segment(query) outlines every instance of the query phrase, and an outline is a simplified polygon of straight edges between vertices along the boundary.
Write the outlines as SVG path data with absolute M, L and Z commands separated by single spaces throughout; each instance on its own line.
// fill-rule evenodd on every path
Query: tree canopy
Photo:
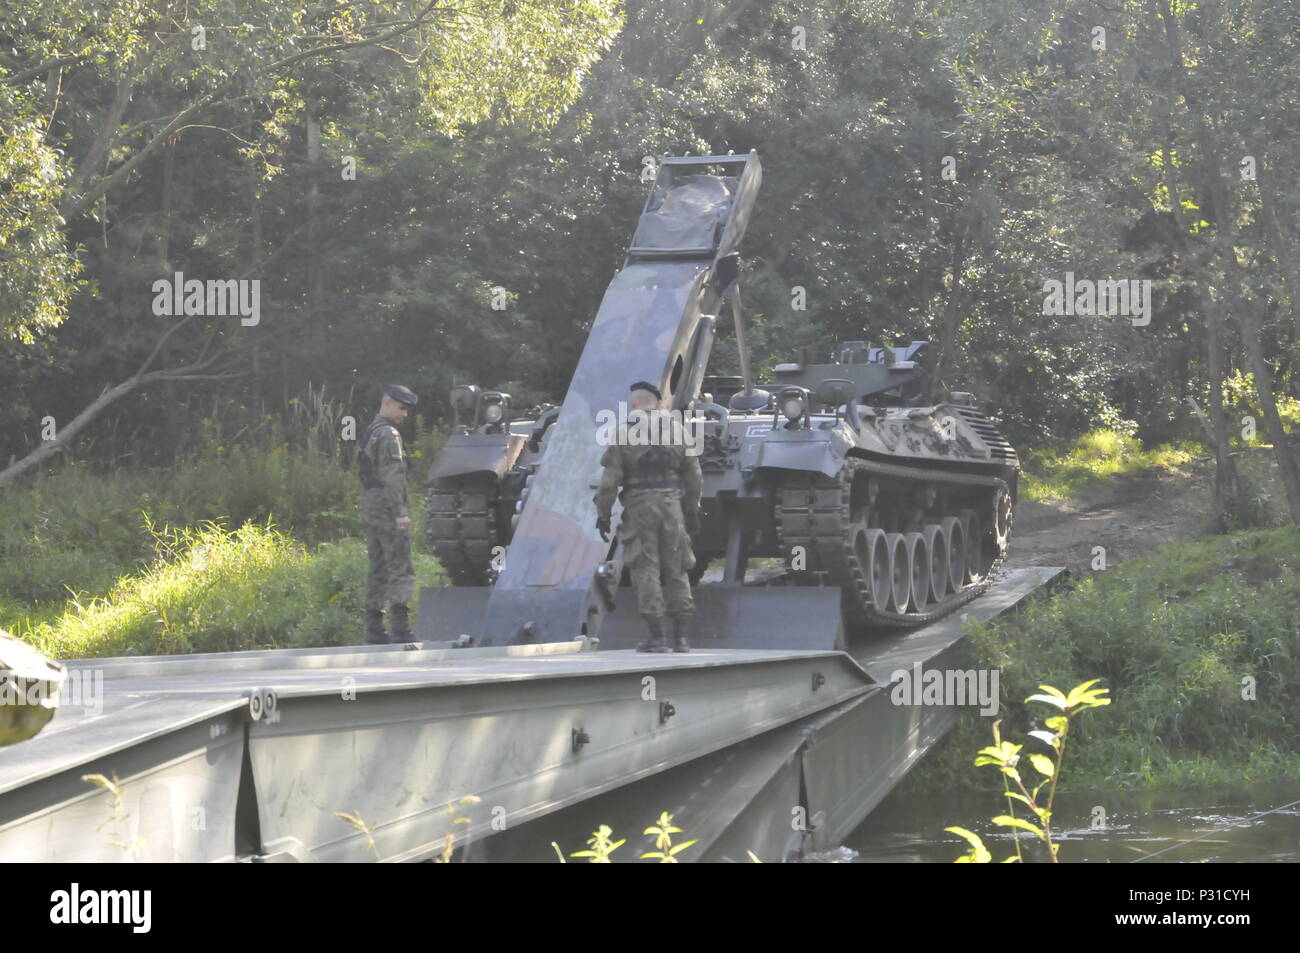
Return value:
M 469 381 L 511 389 L 519 402 L 559 399 L 605 285 L 619 264 L 645 192 L 644 159 L 667 153 L 759 150 L 766 179 L 745 247 L 745 291 L 759 367 L 845 339 L 934 340 L 945 386 L 974 392 L 1002 416 L 1014 440 L 1035 445 L 1106 424 L 1160 440 L 1197 427 L 1186 398 L 1205 406 L 1220 445 L 1237 429 L 1237 411 L 1258 414 L 1262 431 L 1281 431 L 1275 399 L 1297 396 L 1300 61 L 1291 0 L 1126 0 L 1029 5 L 1007 0 L 823 0 L 796 4 L 750 0 L 483 0 L 320 4 L 16 0 L 0 14 L 0 379 L 3 452 L 21 456 L 40 443 L 40 419 L 71 420 L 105 390 L 137 375 L 180 367 L 188 376 L 141 379 L 98 423 L 146 456 L 173 453 L 212 398 L 276 406 L 313 384 L 368 402 L 389 379 L 416 387 L 437 415 L 448 384 Z M 221 317 L 182 321 L 150 312 L 151 282 L 175 274 L 261 280 L 263 320 L 254 328 Z M 1150 323 L 1112 314 L 1048 313 L 1045 285 L 1071 275 L 1094 281 L 1151 282 Z M 1224 380 L 1246 380 L 1247 408 L 1222 397 Z

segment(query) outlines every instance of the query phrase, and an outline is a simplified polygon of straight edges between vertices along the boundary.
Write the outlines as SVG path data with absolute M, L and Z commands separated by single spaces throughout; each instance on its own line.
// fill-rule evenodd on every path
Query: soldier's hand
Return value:
M 699 534 L 701 526 L 700 521 L 700 514 L 698 510 L 694 510 L 684 514 L 685 527 L 687 532 L 692 538 Z
M 396 528 L 400 531 L 404 532 L 409 530 L 412 524 L 411 519 L 406 516 L 396 518 Z
M 596 522 L 596 527 L 601 537 L 602 541 L 609 542 L 609 535 L 611 531 L 611 524 L 609 518 L 598 518 Z

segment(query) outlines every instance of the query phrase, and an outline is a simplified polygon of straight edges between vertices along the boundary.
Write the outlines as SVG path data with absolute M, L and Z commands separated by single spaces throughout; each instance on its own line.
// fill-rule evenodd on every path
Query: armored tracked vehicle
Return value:
M 1019 464 L 1014 450 L 966 393 L 926 401 L 925 341 L 895 348 L 858 341 L 839 344 L 827 362 L 778 363 L 771 382 L 754 383 L 745 338 L 736 249 L 758 188 L 758 157 L 750 156 L 664 157 L 624 265 L 606 294 L 564 403 L 525 419 L 512 419 L 509 395 L 468 385 L 452 389 L 455 432 L 429 471 L 426 541 L 457 585 L 480 587 L 486 604 L 473 642 L 495 644 L 594 637 L 613 602 L 621 570 L 621 547 L 596 538 L 591 494 L 600 474 L 597 420 L 624 400 L 630 380 L 658 380 L 667 407 L 679 412 L 698 445 L 704 477 L 702 529 L 695 541 L 698 579 L 710 562 L 722 562 L 721 586 L 772 585 L 839 588 L 845 631 L 928 623 L 977 596 L 1005 553 L 1011 526 Z M 706 375 L 719 312 L 729 310 L 742 374 L 736 378 Z M 748 572 L 752 560 L 781 559 L 785 572 Z

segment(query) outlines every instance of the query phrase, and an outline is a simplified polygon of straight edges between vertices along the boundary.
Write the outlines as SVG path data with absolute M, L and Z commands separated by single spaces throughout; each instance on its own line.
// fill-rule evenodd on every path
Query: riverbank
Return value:
M 1300 702 L 1300 535 L 1294 527 L 1258 530 L 1172 542 L 1151 555 L 1077 577 L 1071 590 L 1034 599 L 1017 613 L 967 627 L 969 665 L 1000 671 L 1002 735 L 1033 750 L 1040 744 L 1026 733 L 1041 727 L 1042 706 L 1026 706 L 1023 700 L 1045 683 L 1065 689 L 1096 677 L 1110 690 L 1113 705 L 1084 714 L 1072 728 L 1061 784 L 1062 790 L 1191 787 L 1243 782 L 1300 780 L 1300 753 L 1296 748 L 1295 712 Z M 971 766 L 977 749 L 991 743 L 992 718 L 964 712 L 957 727 L 905 782 L 911 792 L 950 788 L 1000 789 L 1000 777 L 990 769 Z

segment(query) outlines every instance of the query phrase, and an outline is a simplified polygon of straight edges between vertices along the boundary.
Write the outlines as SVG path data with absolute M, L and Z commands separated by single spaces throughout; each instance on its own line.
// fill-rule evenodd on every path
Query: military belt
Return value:
M 639 477 L 628 480 L 625 484 L 624 489 L 630 491 L 657 489 L 664 489 L 683 490 L 683 484 L 679 476 L 673 474 L 662 477 Z

